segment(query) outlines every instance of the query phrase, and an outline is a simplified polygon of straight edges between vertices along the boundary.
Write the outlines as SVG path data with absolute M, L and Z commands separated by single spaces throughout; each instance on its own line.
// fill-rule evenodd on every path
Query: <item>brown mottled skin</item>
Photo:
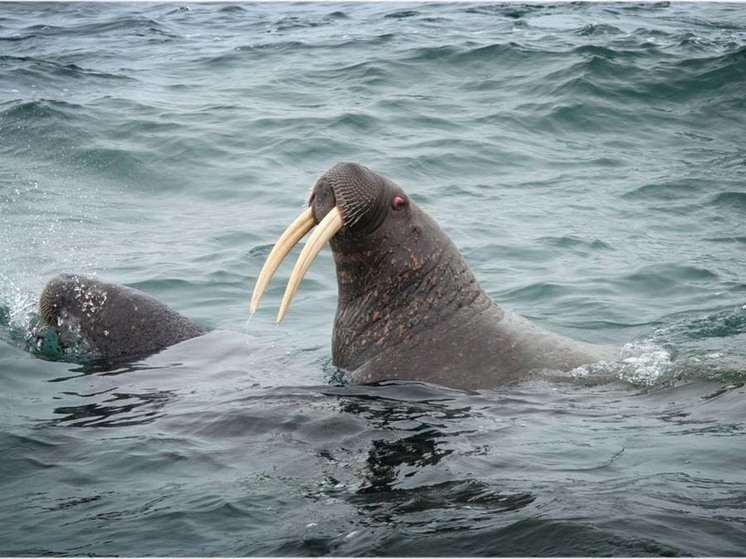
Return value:
M 330 241 L 336 266 L 338 286 L 338 303 L 332 342 L 333 364 L 347 371 L 351 382 L 361 383 L 393 379 L 421 380 L 458 388 L 472 389 L 492 387 L 519 379 L 536 370 L 568 370 L 584 364 L 613 357 L 614 352 L 608 348 L 577 342 L 547 331 L 500 307 L 482 290 L 470 268 L 454 244 L 433 219 L 410 200 L 396 183 L 356 163 L 340 163 L 323 174 L 316 182 L 310 202 L 316 220 L 320 221 L 336 204 L 342 215 L 344 226 Z

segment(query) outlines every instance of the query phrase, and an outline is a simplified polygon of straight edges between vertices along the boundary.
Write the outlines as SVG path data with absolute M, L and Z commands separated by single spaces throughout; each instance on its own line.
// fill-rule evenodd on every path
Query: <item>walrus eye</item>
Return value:
M 402 210 L 406 205 L 406 199 L 401 195 L 395 195 L 392 200 L 392 208 L 395 210 Z

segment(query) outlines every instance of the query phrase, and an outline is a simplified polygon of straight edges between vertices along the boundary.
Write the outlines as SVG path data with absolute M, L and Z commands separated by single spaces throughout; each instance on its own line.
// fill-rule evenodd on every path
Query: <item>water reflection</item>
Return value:
M 433 510 L 459 508 L 484 509 L 494 512 L 513 511 L 527 506 L 536 500 L 536 496 L 528 492 L 510 492 L 477 479 L 459 479 L 448 465 L 448 457 L 457 458 L 461 453 L 459 440 L 476 432 L 474 425 L 481 415 L 479 408 L 480 398 L 474 394 L 422 383 L 386 382 L 373 385 L 337 388 L 325 392 L 340 397 L 340 412 L 365 418 L 369 429 L 366 435 L 370 437 L 360 486 L 347 496 L 347 500 L 359 507 L 362 513 L 378 521 L 387 523 L 406 515 L 406 523 L 418 523 L 419 513 Z M 475 446 L 469 445 L 470 453 Z
M 368 453 L 367 464 L 368 468 L 366 477 L 368 484 L 359 491 L 368 493 L 389 490 L 398 482 L 403 466 L 409 466 L 408 470 L 402 477 L 413 477 L 419 468 L 436 465 L 443 458 L 451 454 L 454 449 L 448 449 L 438 445 L 438 439 L 442 439 L 444 435 L 433 428 L 426 431 L 393 441 L 380 440 L 374 440 Z
M 175 393 L 168 391 L 158 391 L 138 393 L 125 393 L 111 389 L 103 393 L 89 394 L 80 394 L 72 392 L 64 392 L 68 396 L 76 396 L 88 399 L 99 399 L 103 396 L 103 400 L 77 405 L 60 406 L 54 409 L 54 413 L 61 416 L 52 420 L 51 424 L 78 427 L 121 427 L 144 424 L 152 422 L 164 415 L 163 408 L 171 399 L 175 397 Z
M 58 384 L 63 389 L 52 398 L 65 401 L 65 405 L 59 405 L 52 410 L 55 417 L 43 423 L 61 426 L 82 427 L 122 427 L 150 423 L 163 416 L 165 405 L 176 397 L 176 391 L 169 389 L 149 388 L 143 385 L 143 379 L 154 380 L 147 374 L 163 368 L 139 363 L 100 361 L 83 362 L 69 369 L 66 374 L 47 380 L 48 383 Z M 133 377 L 137 372 L 145 375 Z
M 405 515 L 412 515 L 407 523 L 418 524 L 417 514 L 431 511 L 457 509 L 473 512 L 484 510 L 492 512 L 508 512 L 522 509 L 536 500 L 536 496 L 528 492 L 505 493 L 493 484 L 474 479 L 452 480 L 429 485 L 423 485 L 411 488 L 377 492 L 373 494 L 362 490 L 350 496 L 349 501 L 357 505 L 377 521 L 387 523 L 391 522 Z

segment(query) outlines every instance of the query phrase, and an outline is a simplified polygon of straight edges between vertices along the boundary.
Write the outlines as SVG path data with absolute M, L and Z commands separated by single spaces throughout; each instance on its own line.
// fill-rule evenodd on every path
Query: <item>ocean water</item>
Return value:
M 663 2 L 638 4 L 334 3 L 0 3 L 0 433 L 0 555 L 374 555 L 731 556 L 746 555 L 746 9 L 743 4 Z M 462 250 L 485 290 L 503 305 L 552 330 L 586 341 L 618 345 L 621 358 L 608 366 L 537 376 L 513 386 L 467 393 L 419 382 L 345 387 L 331 364 L 330 339 L 336 299 L 334 268 L 327 248 L 314 263 L 281 327 L 273 322 L 291 264 L 282 267 L 252 319 L 247 307 L 254 280 L 278 234 L 302 210 L 315 177 L 338 161 L 358 161 L 395 180 L 442 225 Z M 211 333 L 110 371 L 101 371 L 40 345 L 36 298 L 47 279 L 61 272 L 85 273 L 147 291 L 210 329 Z

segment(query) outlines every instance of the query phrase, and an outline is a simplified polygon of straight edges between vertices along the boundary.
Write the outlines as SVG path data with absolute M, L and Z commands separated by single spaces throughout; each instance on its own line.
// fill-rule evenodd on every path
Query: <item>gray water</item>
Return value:
M 0 453 L 0 555 L 745 555 L 746 235 L 746 11 L 742 5 L 713 3 L 573 4 L 267 4 L 1 3 L 0 10 Z M 549 372 L 513 386 L 470 393 L 415 382 L 349 387 L 331 365 L 330 338 L 336 300 L 334 269 L 328 249 L 315 261 L 280 328 L 273 321 L 291 265 L 282 266 L 255 315 L 249 321 L 247 303 L 257 274 L 278 234 L 303 208 L 314 179 L 336 161 L 358 161 L 398 182 L 454 238 L 486 291 L 503 305 L 545 327 L 583 341 L 619 345 L 619 361 L 564 373 Z M 211 329 L 212 333 L 105 372 L 40 343 L 36 297 L 48 278 L 62 272 L 84 273 L 144 290 Z

